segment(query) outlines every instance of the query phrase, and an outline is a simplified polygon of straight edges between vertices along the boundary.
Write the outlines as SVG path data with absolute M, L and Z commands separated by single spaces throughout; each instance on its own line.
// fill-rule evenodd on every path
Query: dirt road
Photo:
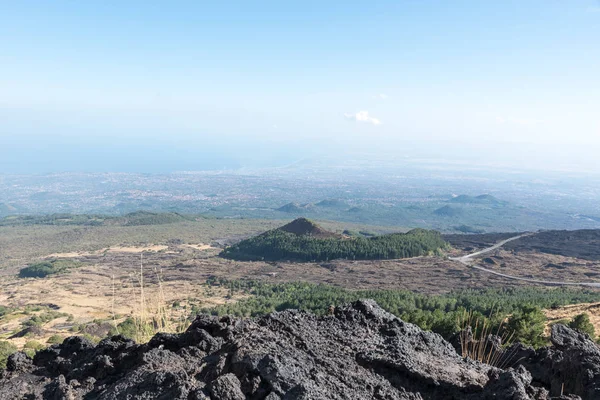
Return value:
M 536 233 L 525 233 L 499 242 L 492 246 L 476 252 L 460 257 L 450 257 L 449 260 L 457 261 L 467 266 L 489 273 L 506 278 L 511 279 L 547 285 L 554 286 L 573 286 L 600 287 L 600 282 L 574 282 L 554 281 L 540 280 L 533 278 L 527 278 L 510 275 L 491 270 L 475 263 L 475 258 L 484 254 L 497 250 L 507 243 L 521 238 L 527 236 L 533 235 Z

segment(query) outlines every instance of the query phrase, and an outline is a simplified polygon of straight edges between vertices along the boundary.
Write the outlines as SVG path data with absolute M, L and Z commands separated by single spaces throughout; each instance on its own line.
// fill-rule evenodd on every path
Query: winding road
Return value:
M 461 257 L 449 257 L 450 260 L 457 261 L 469 267 L 509 279 L 517 280 L 553 286 L 573 286 L 600 287 L 600 282 L 564 282 L 540 280 L 532 278 L 526 278 L 500 273 L 475 264 L 475 258 L 483 254 L 491 252 L 500 248 L 507 243 L 528 236 L 535 234 L 533 233 L 525 233 L 499 242 L 490 247 L 484 249 Z

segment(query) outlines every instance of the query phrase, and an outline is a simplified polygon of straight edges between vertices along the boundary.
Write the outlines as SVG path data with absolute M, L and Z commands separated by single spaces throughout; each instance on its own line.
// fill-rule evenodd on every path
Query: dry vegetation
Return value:
M 89 253 L 115 246 L 128 247 L 136 247 L 152 245 L 168 245 L 173 242 L 178 242 L 194 244 L 201 243 L 224 243 L 230 240 L 249 236 L 275 227 L 281 223 L 277 221 L 257 221 L 200 219 L 196 221 L 185 221 L 172 224 L 133 226 L 59 226 L 43 225 L 21 226 L 0 226 L 0 269 L 11 266 L 23 265 L 33 259 L 50 255 L 54 253 Z
M 0 319 L 0 338 L 7 339 L 20 348 L 32 338 L 45 344 L 50 337 L 57 335 L 65 337 L 79 331 L 86 333 L 85 326 L 94 322 L 100 332 L 117 325 L 130 317 L 136 322 L 135 340 L 142 341 L 149 339 L 155 331 L 177 331 L 183 327 L 193 308 L 212 306 L 236 301 L 241 295 L 231 297 L 227 290 L 208 287 L 203 279 L 198 280 L 190 279 L 181 280 L 166 276 L 154 259 L 141 271 L 139 255 L 143 254 L 151 260 L 161 253 L 135 252 L 130 248 L 123 252 L 104 256 L 114 262 L 105 264 L 99 263 L 72 270 L 65 274 L 54 275 L 41 279 L 20 279 L 4 270 L 0 303 L 12 311 Z M 39 325 L 32 332 L 23 332 L 32 316 L 45 314 L 49 310 L 59 310 L 61 315 Z M 127 264 L 118 265 L 117 259 Z M 88 258 L 80 257 L 88 263 Z
M 239 262 L 216 257 L 223 245 L 281 225 L 281 221 L 237 220 L 199 220 L 160 225 L 83 227 L 79 226 L 0 226 L 0 305 L 8 308 L 10 312 L 0 318 L 0 340 L 8 338 L 20 347 L 32 339 L 45 344 L 52 337 L 70 335 L 75 331 L 97 336 L 131 317 L 142 341 L 156 329 L 177 331 L 193 310 L 237 301 L 243 294 L 205 285 L 207 279 L 214 277 L 232 280 L 244 278 L 271 283 L 280 283 L 301 281 L 327 284 L 350 289 L 403 289 L 432 294 L 443 293 L 454 289 L 523 286 L 530 283 L 510 280 L 470 268 L 442 257 L 420 257 L 402 260 L 368 261 L 339 260 L 319 263 L 261 262 Z M 594 280 L 600 265 L 596 262 L 528 251 L 518 252 L 500 250 L 493 254 L 486 254 L 486 267 L 515 275 L 568 280 Z M 17 275 L 20 269 L 32 262 L 55 257 L 79 260 L 83 265 L 64 274 L 53 275 L 43 279 L 18 279 Z M 587 312 L 596 328 L 600 332 L 600 304 L 563 307 L 546 311 L 551 322 Z M 324 228 L 340 232 L 345 229 L 387 232 L 378 228 L 347 224 L 323 223 Z M 140 253 L 144 260 L 144 295 L 141 294 Z M 36 316 L 39 323 L 21 336 L 27 322 Z
M 557 308 L 544 310 L 545 315 L 548 319 L 548 323 L 547 332 L 549 332 L 549 327 L 553 324 L 559 322 L 570 321 L 574 317 L 581 314 L 588 314 L 589 318 L 597 333 L 600 332 L 600 303 L 581 303 L 583 304 L 578 304 L 562 306 Z
M 213 220 L 201 219 L 197 221 L 185 221 L 172 224 L 136 226 L 0 226 L 0 305 L 8 308 L 9 312 L 0 319 L 0 339 L 7 339 L 21 348 L 32 339 L 42 343 L 78 332 L 100 337 L 109 329 L 131 318 L 135 327 L 134 335 L 137 340 L 146 341 L 156 330 L 176 331 L 186 324 L 184 320 L 193 310 L 236 301 L 243 295 L 230 293 L 226 290 L 207 286 L 204 282 L 211 276 L 243 276 L 245 268 L 216 257 L 222 245 L 276 227 L 281 221 Z M 20 269 L 33 262 L 53 259 L 66 259 L 82 261 L 83 267 L 41 279 L 18 279 L 17 275 Z M 261 270 L 269 265 L 264 264 L 247 272 L 267 276 Z M 140 253 L 144 256 L 143 291 L 140 271 Z M 35 328 L 25 326 L 33 317 L 37 318 Z M 342 227 L 334 223 L 325 223 L 330 230 Z
M 458 318 L 458 324 L 461 328 L 458 337 L 462 356 L 500 368 L 505 368 L 511 359 L 511 355 L 505 353 L 503 347 L 511 344 L 514 332 L 510 332 L 503 329 L 504 319 L 501 320 L 498 326 L 494 329 L 493 322 L 494 317 L 493 313 L 486 319 L 480 319 L 474 312 L 465 310 L 463 314 Z M 500 340 L 494 343 L 494 337 Z

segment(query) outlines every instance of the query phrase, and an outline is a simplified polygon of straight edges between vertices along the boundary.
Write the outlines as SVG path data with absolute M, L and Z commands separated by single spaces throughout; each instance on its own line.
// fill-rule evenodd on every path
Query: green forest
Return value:
M 463 290 L 440 295 L 426 295 L 404 290 L 350 290 L 333 286 L 312 284 L 304 282 L 275 284 L 269 284 L 253 281 L 229 281 L 221 279 L 209 279 L 209 284 L 228 288 L 232 294 L 240 291 L 254 295 L 236 303 L 222 305 L 214 308 L 206 308 L 198 311 L 215 315 L 256 316 L 287 309 L 298 309 L 310 311 L 319 315 L 326 315 L 331 307 L 366 298 L 375 300 L 382 308 L 408 322 L 413 323 L 426 330 L 431 330 L 447 338 L 461 329 L 460 321 L 466 313 L 471 313 L 480 326 L 485 320 L 493 327 L 492 331 L 498 331 L 500 327 L 512 336 L 512 340 L 536 347 L 545 345 L 547 340 L 543 335 L 546 318 L 541 310 L 569 304 L 600 301 L 600 293 L 595 291 L 560 288 L 535 288 L 531 287 L 499 289 L 473 290 Z M 582 324 L 572 320 L 572 326 L 577 327 Z
M 317 237 L 309 235 L 302 235 L 275 229 L 226 248 L 221 254 L 222 257 L 243 261 L 274 261 L 285 260 L 309 262 L 314 261 L 326 261 L 336 259 L 364 260 L 393 259 L 421 256 L 439 252 L 448 246 L 439 232 L 422 229 L 415 229 L 405 233 L 398 233 L 369 237 Z

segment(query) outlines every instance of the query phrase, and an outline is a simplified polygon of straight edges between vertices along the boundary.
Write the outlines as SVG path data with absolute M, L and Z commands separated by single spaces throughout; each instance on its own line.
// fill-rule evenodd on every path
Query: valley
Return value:
M 174 223 L 132 226 L 83 226 L 18 225 L 1 227 L 1 304 L 5 311 L 0 320 L 0 337 L 21 347 L 30 340 L 43 342 L 56 335 L 65 337 L 75 332 L 92 332 L 100 337 L 114 331 L 115 326 L 140 313 L 140 277 L 143 277 L 144 300 L 152 310 L 145 311 L 150 315 L 162 307 L 171 322 L 186 320 L 193 312 L 231 305 L 252 295 L 252 290 L 233 290 L 213 282 L 255 282 L 260 285 L 284 285 L 301 282 L 353 291 L 402 291 L 433 295 L 445 295 L 466 290 L 523 289 L 533 286 L 545 290 L 546 285 L 508 278 L 473 268 L 471 260 L 491 271 L 531 280 L 592 283 L 600 286 L 600 261 L 553 253 L 569 254 L 569 246 L 578 246 L 572 241 L 557 241 L 546 245 L 554 253 L 543 252 L 536 232 L 508 242 L 515 234 L 444 235 L 450 246 L 440 254 L 388 260 L 356 260 L 338 259 L 297 262 L 291 260 L 267 261 L 239 261 L 220 257 L 224 247 L 282 225 L 279 221 L 258 220 L 188 219 Z M 27 265 L 40 261 L 57 259 L 77 262 L 78 267 L 43 278 L 18 278 L 19 271 Z M 321 236 L 343 238 L 348 230 L 388 234 L 388 228 L 320 221 L 312 229 L 317 229 Z M 32 331 L 26 323 L 34 316 L 46 315 L 50 312 L 58 313 Z M 589 235 L 556 232 L 552 235 L 543 232 L 542 237 L 579 237 L 591 246 Z M 600 301 L 600 292 L 590 291 L 586 301 Z M 472 256 L 496 243 L 503 245 Z M 595 325 L 600 319 L 593 317 Z

